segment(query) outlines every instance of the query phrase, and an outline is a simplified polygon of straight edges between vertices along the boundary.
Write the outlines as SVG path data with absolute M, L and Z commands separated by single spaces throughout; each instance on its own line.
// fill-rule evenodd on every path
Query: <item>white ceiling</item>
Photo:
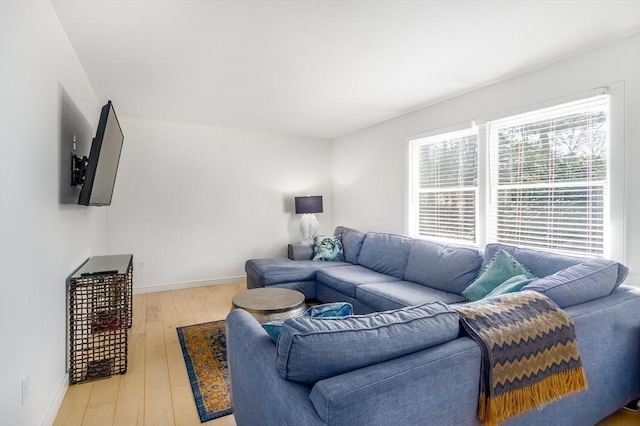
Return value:
M 120 1 L 52 0 L 54 8 L 101 102 L 111 99 L 122 116 L 272 131 L 298 135 L 334 138 L 449 97 L 531 70 L 640 30 L 640 0 L 576 1 L 507 1 L 301 1 Z

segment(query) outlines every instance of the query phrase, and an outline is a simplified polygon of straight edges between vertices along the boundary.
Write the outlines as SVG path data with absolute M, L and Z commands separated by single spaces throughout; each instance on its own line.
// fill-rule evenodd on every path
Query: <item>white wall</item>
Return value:
M 640 91 L 640 35 L 636 34 L 613 43 L 533 71 L 427 107 L 333 141 L 333 225 L 347 225 L 366 231 L 370 230 L 405 233 L 406 154 L 407 140 L 410 136 L 533 105 L 596 88 L 615 84 L 624 88 L 626 110 L 623 135 L 611 143 L 625 146 L 625 159 L 611 166 L 617 171 L 624 167 L 624 182 L 625 203 L 623 217 L 624 252 L 619 259 L 629 266 L 630 272 L 627 283 L 640 286 L 640 212 Z
M 49 2 L 2 2 L 0 6 L 0 341 L 0 425 L 38 425 L 52 421 L 66 389 L 66 278 L 105 241 L 106 218 L 103 212 L 78 206 L 59 204 L 61 99 L 65 92 L 94 128 L 100 112 L 100 105 Z M 21 404 L 21 380 L 27 376 L 30 380 L 30 394 L 26 403 Z
M 244 279 L 244 261 L 254 257 L 286 256 L 286 244 L 300 241 L 299 216 L 293 215 L 293 196 L 298 195 L 324 195 L 324 213 L 316 215 L 320 222 L 320 233 L 331 233 L 331 219 L 330 140 L 296 137 L 277 134 L 199 125 L 121 118 L 125 140 L 112 204 L 108 209 L 108 253 L 133 253 L 136 266 L 134 273 L 134 292 L 155 291 L 179 287 L 191 282 L 226 282 Z M 144 268 L 140 268 L 139 261 L 144 262 Z

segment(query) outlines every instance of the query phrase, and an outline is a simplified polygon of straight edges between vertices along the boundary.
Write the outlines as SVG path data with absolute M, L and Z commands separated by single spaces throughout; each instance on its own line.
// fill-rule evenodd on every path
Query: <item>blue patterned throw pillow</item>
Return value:
M 349 315 L 353 315 L 353 307 L 350 303 L 346 302 L 336 302 L 332 303 L 328 303 L 309 307 L 304 313 L 303 316 L 314 317 L 316 318 L 321 317 L 340 317 Z
M 313 260 L 318 261 L 345 261 L 344 252 L 341 235 L 337 235 L 335 236 L 316 236 L 314 239 L 314 255 Z
M 301 316 L 304 316 L 316 318 L 339 317 L 353 315 L 353 306 L 347 302 L 336 302 L 334 303 L 330 303 L 313 306 L 307 309 Z M 277 341 L 280 335 L 282 326 L 284 321 L 273 321 L 262 324 L 263 328 L 275 343 Z

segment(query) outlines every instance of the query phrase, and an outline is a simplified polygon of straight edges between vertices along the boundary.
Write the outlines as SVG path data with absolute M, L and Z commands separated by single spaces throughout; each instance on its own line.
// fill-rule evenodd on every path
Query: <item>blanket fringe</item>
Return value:
M 479 417 L 485 426 L 497 426 L 500 422 L 532 409 L 540 407 L 565 395 L 587 389 L 587 381 L 583 368 L 579 367 L 561 372 L 548 377 L 539 382 L 529 386 L 492 397 L 487 398 L 487 394 L 481 393 L 479 401 Z

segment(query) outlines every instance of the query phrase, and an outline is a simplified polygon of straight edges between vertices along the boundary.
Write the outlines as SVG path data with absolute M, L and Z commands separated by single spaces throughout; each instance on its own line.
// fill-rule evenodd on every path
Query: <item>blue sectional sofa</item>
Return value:
M 248 288 L 273 286 L 300 290 L 309 298 L 324 302 L 346 301 L 353 304 L 357 316 L 320 321 L 308 318 L 296 318 L 285 321 L 280 339 L 275 344 L 256 320 L 244 310 L 233 310 L 227 318 L 227 346 L 235 419 L 239 426 L 264 425 L 477 425 L 481 352 L 477 343 L 462 332 L 454 306 L 467 301 L 462 294 L 501 249 L 507 252 L 536 277 L 522 289 L 543 293 L 573 319 L 579 349 L 588 384 L 588 390 L 575 393 L 506 421 L 505 425 L 593 425 L 640 395 L 640 288 L 622 284 L 628 269 L 617 262 L 600 259 L 590 260 L 500 244 L 489 244 L 482 253 L 474 248 L 449 245 L 392 234 L 362 232 L 339 226 L 334 233 L 343 237 L 345 262 L 321 262 L 309 260 L 308 249 L 297 247 L 292 259 L 255 259 L 246 262 Z
M 245 265 L 248 288 L 275 287 L 295 289 L 304 293 L 307 299 L 316 299 L 323 302 L 343 301 L 352 303 L 356 313 L 360 314 L 399 308 L 405 306 L 438 301 L 449 303 L 457 303 L 465 300 L 461 293 L 476 276 L 483 260 L 482 255 L 478 250 L 470 247 L 449 245 L 392 234 L 371 232 L 366 234 L 350 228 L 338 226 L 333 234 L 342 236 L 345 262 L 322 262 L 310 260 L 314 254 L 310 245 L 307 250 L 298 250 L 293 259 L 285 258 L 257 259 L 248 260 Z

